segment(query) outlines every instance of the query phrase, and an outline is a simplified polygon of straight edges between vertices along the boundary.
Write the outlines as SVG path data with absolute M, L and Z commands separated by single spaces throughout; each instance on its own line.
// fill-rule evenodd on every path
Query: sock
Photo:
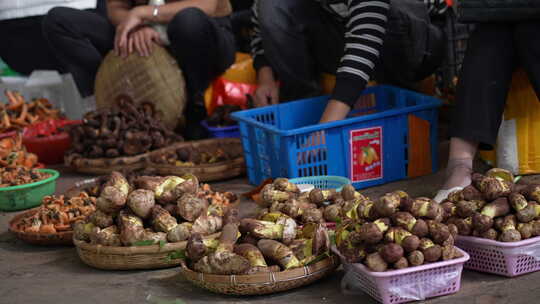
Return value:
M 471 177 L 473 165 L 473 158 L 461 158 L 459 159 L 449 159 L 447 168 L 446 169 L 446 181 L 442 189 L 450 189 L 456 187 L 465 187 L 471 184 Z

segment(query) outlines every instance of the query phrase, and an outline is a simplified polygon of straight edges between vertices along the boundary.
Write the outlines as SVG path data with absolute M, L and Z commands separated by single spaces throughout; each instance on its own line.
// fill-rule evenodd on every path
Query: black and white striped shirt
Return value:
M 374 71 L 382 46 L 386 30 L 387 18 L 391 0 L 312 0 L 319 2 L 323 8 L 345 23 L 346 27 L 344 55 L 336 72 L 336 86 L 333 93 L 332 98 L 352 105 L 369 81 Z M 264 56 L 264 51 L 260 34 L 258 18 L 258 2 L 271 0 L 255 0 L 253 7 L 253 13 L 252 20 L 255 25 L 254 33 L 251 44 L 254 64 L 257 69 L 268 64 Z M 419 0 L 424 2 L 428 7 L 431 14 L 442 13 L 447 9 L 445 0 Z

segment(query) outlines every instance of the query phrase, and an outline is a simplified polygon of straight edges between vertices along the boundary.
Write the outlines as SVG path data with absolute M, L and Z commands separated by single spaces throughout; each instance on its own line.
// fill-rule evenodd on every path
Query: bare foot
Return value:
M 451 189 L 457 187 L 461 187 L 463 188 L 471 184 L 472 164 L 473 160 L 468 158 L 462 159 L 453 159 L 449 160 L 447 169 L 446 170 L 446 180 L 443 189 Z

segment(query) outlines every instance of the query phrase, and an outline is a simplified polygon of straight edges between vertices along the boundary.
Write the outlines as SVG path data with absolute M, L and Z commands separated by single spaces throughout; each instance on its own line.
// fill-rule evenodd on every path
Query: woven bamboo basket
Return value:
M 134 53 L 124 59 L 117 56 L 111 51 L 104 59 L 99 69 L 96 77 L 95 88 L 96 105 L 98 109 L 108 107 L 120 93 L 130 96 L 136 103 L 145 102 L 152 103 L 163 121 L 168 128 L 174 129 L 182 115 L 186 102 L 186 96 L 185 81 L 181 71 L 176 61 L 165 48 L 155 45 L 150 57 L 142 57 Z
M 159 165 L 150 165 L 161 175 L 177 175 L 181 176 L 185 174 L 191 174 L 196 175 L 201 182 L 209 182 L 228 179 L 243 175 L 246 171 L 245 162 L 243 157 L 241 157 L 230 161 L 217 163 L 213 164 L 188 167 Z
M 259 295 L 275 293 L 293 289 L 310 284 L 326 276 L 334 271 L 339 265 L 339 259 L 335 256 L 331 256 L 327 258 L 309 266 L 279 272 L 267 273 L 261 273 L 250 275 L 220 275 L 206 274 L 195 272 L 189 269 L 184 261 L 182 261 L 182 273 L 187 280 L 201 288 L 220 294 L 237 295 Z
M 239 156 L 232 160 L 218 162 L 210 164 L 206 164 L 191 166 L 180 166 L 157 164 L 152 162 L 152 158 L 156 155 L 160 155 L 184 147 L 202 148 L 214 146 L 218 146 L 226 149 L 232 146 L 241 151 L 242 147 L 240 139 L 236 138 L 214 138 L 204 140 L 173 143 L 167 147 L 130 157 L 104 158 L 89 159 L 74 155 L 66 155 L 64 159 L 65 165 L 71 167 L 74 171 L 87 174 L 102 175 L 110 174 L 113 171 L 128 171 L 146 168 L 151 168 L 155 170 L 156 174 L 163 175 L 183 175 L 189 173 L 196 175 L 201 182 L 206 182 L 226 179 L 236 177 L 245 174 L 246 170 L 245 162 L 243 156 Z
M 191 147 L 205 150 L 205 147 L 218 146 L 225 148 L 229 148 L 233 146 L 241 151 L 242 147 L 240 139 L 236 138 L 215 138 L 203 140 L 177 143 L 169 147 L 151 152 L 150 157 L 146 159 L 150 162 L 146 166 L 155 169 L 158 174 L 163 175 L 178 175 L 191 174 L 196 175 L 201 182 L 207 182 L 227 179 L 243 175 L 246 171 L 245 161 L 243 156 L 239 156 L 235 159 L 208 164 L 204 164 L 192 166 L 180 166 L 157 164 L 152 162 L 152 155 L 157 154 L 176 149 L 186 147 Z
M 19 214 L 14 217 L 9 223 L 9 231 L 13 233 L 19 239 L 25 242 L 36 245 L 73 245 L 73 231 L 64 231 L 52 234 L 40 233 L 31 233 L 22 231 L 17 228 L 18 223 L 24 218 L 29 217 L 33 215 L 38 212 L 38 208 L 35 208 Z
M 101 186 L 106 180 L 108 176 L 99 176 L 101 177 L 96 177 L 88 179 L 87 179 L 77 182 L 63 194 L 67 198 L 75 197 L 79 195 L 80 193 L 81 192 L 86 191 L 92 188 L 97 186 Z
M 122 247 L 118 246 L 105 246 L 92 244 L 79 240 L 74 239 L 73 242 L 76 246 L 79 257 L 86 264 L 95 268 L 107 270 L 125 270 L 148 269 L 155 269 L 171 267 L 180 265 L 181 259 L 169 259 L 169 254 L 186 249 L 187 241 L 174 243 L 167 243 L 162 246 L 158 245 Z M 205 238 L 217 238 L 221 233 L 215 233 Z
M 144 154 L 128 157 L 106 158 L 89 159 L 74 155 L 66 155 L 64 158 L 64 164 L 77 172 L 81 173 L 97 175 L 104 175 L 109 174 L 114 171 L 123 171 L 140 169 L 144 167 L 145 157 L 148 157 L 149 152 Z

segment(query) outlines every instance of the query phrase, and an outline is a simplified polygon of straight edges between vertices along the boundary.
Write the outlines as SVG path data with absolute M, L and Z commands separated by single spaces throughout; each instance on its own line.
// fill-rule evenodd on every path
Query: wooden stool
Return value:
M 186 94 L 185 81 L 181 71 L 176 61 L 165 48 L 155 45 L 150 57 L 142 57 L 135 53 L 124 59 L 115 55 L 112 51 L 105 57 L 97 73 L 95 85 L 96 108 L 109 107 L 118 95 L 123 94 L 129 95 L 137 103 L 148 102 L 153 104 L 167 127 L 174 129 L 182 116 L 186 103 Z

